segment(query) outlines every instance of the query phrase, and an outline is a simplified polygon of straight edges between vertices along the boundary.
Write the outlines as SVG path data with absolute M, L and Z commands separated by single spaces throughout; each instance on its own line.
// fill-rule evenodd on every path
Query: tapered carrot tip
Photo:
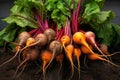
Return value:
M 81 55 L 81 51 L 80 48 L 74 48 L 74 53 L 73 54 L 76 59 L 77 59 L 78 69 L 78 76 L 79 74 L 78 79 L 79 80 L 80 78 L 80 59 L 79 59 Z
M 65 53 L 70 62 L 72 71 L 71 77 L 70 77 L 71 79 L 74 73 L 74 64 L 72 59 L 72 55 L 74 50 L 74 46 L 71 44 L 70 44 L 66 46 Z
M 45 68 L 47 64 L 47 62 L 45 60 L 43 63 L 43 76 L 44 80 L 46 79 L 46 75 L 45 77 L 46 72 L 46 68 Z
M 88 55 L 88 58 L 91 60 L 99 60 L 107 62 L 112 65 L 118 67 L 120 67 L 120 65 L 118 65 L 110 61 L 99 56 L 99 54 L 92 54 Z

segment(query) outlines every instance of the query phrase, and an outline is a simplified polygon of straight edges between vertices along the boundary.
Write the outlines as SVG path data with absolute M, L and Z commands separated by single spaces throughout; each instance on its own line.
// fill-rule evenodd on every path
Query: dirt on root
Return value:
M 105 62 L 101 61 L 91 61 L 87 59 L 86 60 L 84 64 L 84 57 L 83 57 L 79 60 L 81 60 L 81 67 L 80 76 L 80 80 L 120 80 L 120 67 L 116 67 L 109 64 Z M 22 74 L 17 78 L 15 79 L 13 77 L 15 73 L 17 66 L 20 64 L 17 58 L 14 59 L 14 60 L 1 67 L 0 68 L 0 80 L 43 80 L 42 78 L 43 76 L 42 77 L 42 72 L 38 73 L 37 73 L 41 68 L 41 63 L 39 63 L 39 61 L 29 63 L 26 67 Z M 47 69 L 46 74 L 46 80 L 68 80 L 70 78 L 71 74 L 71 70 L 70 65 L 67 59 L 64 59 L 63 64 L 62 62 L 62 67 L 59 73 L 59 64 L 55 61 L 52 62 L 51 66 Z M 0 48 L 0 64 L 1 64 L 5 61 L 12 57 L 15 54 L 9 50 L 5 50 L 2 48 Z M 113 62 L 117 64 L 119 64 L 120 62 L 120 53 L 117 54 L 111 57 L 112 61 Z M 73 76 L 71 80 L 78 80 L 78 71 L 75 67 L 75 71 Z M 74 64 L 77 66 L 77 63 Z M 18 73 L 20 72 L 19 70 Z

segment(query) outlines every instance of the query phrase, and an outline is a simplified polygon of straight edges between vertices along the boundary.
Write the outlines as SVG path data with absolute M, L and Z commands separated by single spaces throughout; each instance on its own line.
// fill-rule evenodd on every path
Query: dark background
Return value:
M 1 19 L 2 19 L 8 16 L 10 12 L 10 8 L 12 7 L 13 3 L 14 0 L 0 0 L 0 26 L 0 30 L 7 24 L 1 21 Z M 106 0 L 104 7 L 104 10 L 111 10 L 115 12 L 116 16 L 114 20 L 112 21 L 120 25 L 120 1 L 118 0 Z

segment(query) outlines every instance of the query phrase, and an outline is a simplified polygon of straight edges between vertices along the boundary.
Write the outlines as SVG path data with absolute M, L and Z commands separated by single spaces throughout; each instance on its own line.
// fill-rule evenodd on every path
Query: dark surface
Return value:
M 87 59 L 86 61 L 86 65 L 89 67 L 85 67 L 85 65 L 83 63 L 83 58 L 81 58 L 81 73 L 80 78 L 81 76 L 80 80 L 120 80 L 120 67 L 116 67 L 109 64 L 105 62 L 101 61 L 91 61 Z M 47 72 L 47 77 L 48 79 L 46 80 L 68 80 L 68 79 L 70 76 L 71 71 L 69 63 L 67 60 L 64 60 L 62 68 L 60 73 L 58 75 L 59 70 L 58 65 L 58 63 L 54 61 L 49 68 L 48 67 L 46 74 Z M 25 69 L 20 77 L 15 80 L 42 80 L 42 73 L 36 74 L 36 72 L 40 69 L 41 65 L 39 64 L 35 65 L 37 64 L 33 62 L 32 64 L 32 62 L 28 64 L 28 65 Z M 1 67 L 0 68 L 0 80 L 13 80 L 13 76 L 17 67 L 19 64 L 18 60 L 16 59 L 18 58 L 15 59 L 9 63 Z M 12 54 L 11 51 L 8 50 L 4 52 L 4 49 L 2 48 L 0 48 L 0 64 L 5 61 L 9 59 L 9 58 L 13 56 L 13 52 Z M 120 54 L 117 54 L 113 56 L 112 57 L 113 62 L 117 64 L 120 63 Z M 76 68 L 75 71 L 73 78 L 70 80 L 77 80 L 78 76 L 78 72 Z

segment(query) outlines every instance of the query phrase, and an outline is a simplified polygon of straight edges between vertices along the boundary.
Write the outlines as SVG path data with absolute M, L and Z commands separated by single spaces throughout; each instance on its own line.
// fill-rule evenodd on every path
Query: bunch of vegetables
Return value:
M 71 79 L 74 73 L 74 68 L 78 68 L 79 75 L 78 80 L 80 79 L 80 59 L 81 55 L 87 55 L 87 57 L 91 60 L 99 60 L 104 61 L 110 64 L 118 67 L 118 65 L 117 65 L 112 62 L 111 62 L 109 58 L 110 54 L 108 54 L 107 46 L 113 46 L 117 48 L 116 46 L 120 46 L 120 36 L 119 29 L 120 31 L 120 26 L 115 24 L 111 22 L 111 19 L 113 19 L 114 15 L 112 11 L 102 11 L 103 3 L 104 5 L 104 0 L 88 0 L 90 1 L 83 0 L 85 1 L 79 0 L 15 0 L 14 5 L 11 9 L 11 15 L 6 18 L 2 20 L 8 22 L 8 26 L 3 29 L 0 33 L 0 36 L 1 46 L 3 46 L 5 42 L 11 43 L 15 43 L 15 46 L 11 46 L 16 52 L 14 56 L 5 62 L 0 65 L 1 66 L 2 66 L 13 60 L 14 58 L 18 57 L 20 64 L 17 68 L 15 75 L 15 77 L 16 77 L 18 70 L 23 66 L 22 70 L 21 71 L 18 75 L 19 76 L 30 61 L 35 61 L 41 59 L 42 61 L 42 71 L 44 79 L 46 79 L 45 73 L 47 68 L 49 67 L 54 59 L 61 64 L 60 69 L 61 69 L 63 58 L 67 58 L 70 63 L 72 72 L 70 79 Z M 78 66 L 74 65 L 74 60 L 77 61 Z M 115 44 L 111 43 L 115 42 Z M 106 32 L 107 29 L 107 34 Z M 100 44 L 105 44 L 103 45 Z

